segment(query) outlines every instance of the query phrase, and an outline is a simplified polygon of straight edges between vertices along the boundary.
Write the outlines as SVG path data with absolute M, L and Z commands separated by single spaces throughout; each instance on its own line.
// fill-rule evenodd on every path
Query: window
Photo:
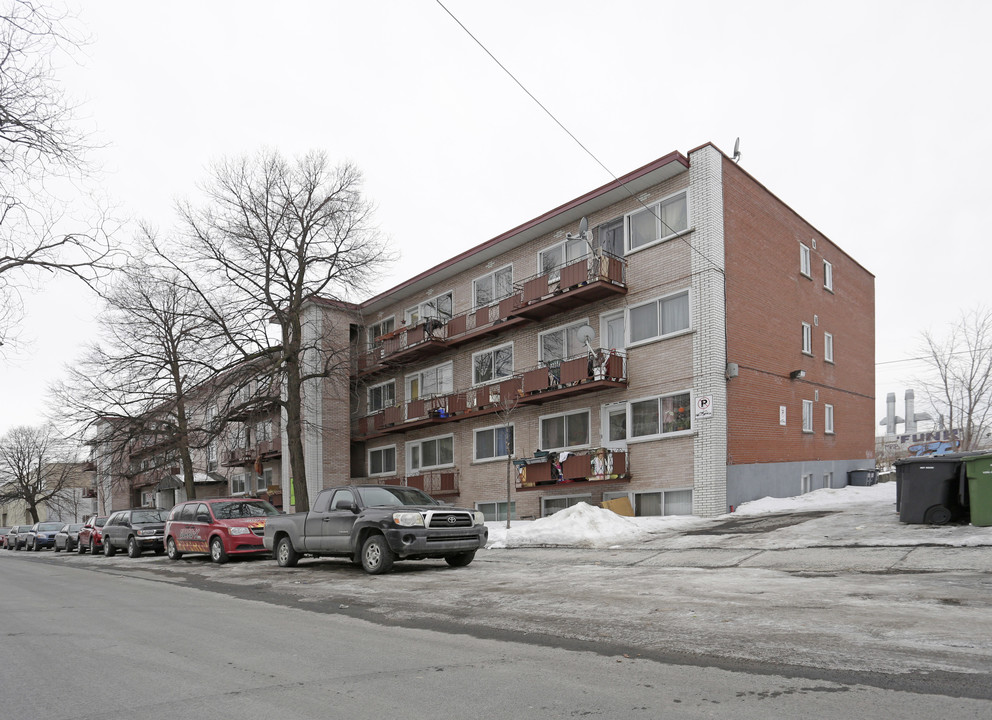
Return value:
M 600 225 L 597 229 L 598 243 L 600 248 L 606 253 L 618 257 L 623 257 L 624 253 L 624 222 L 623 218 L 618 218 L 614 220 Z
M 552 450 L 589 445 L 590 412 L 587 410 L 577 412 L 540 418 L 540 429 L 541 449 Z
M 407 443 L 408 459 L 409 467 L 413 470 L 422 470 L 453 465 L 453 436 L 448 436 L 433 438 Z
M 255 430 L 256 433 L 255 442 L 266 442 L 272 440 L 272 420 L 269 419 L 257 422 Z
M 474 457 L 476 461 L 512 457 L 514 450 L 514 427 L 498 426 L 476 430 L 474 434 L 474 444 L 475 452 Z
M 241 494 L 246 492 L 245 473 L 240 473 L 231 476 L 231 494 Z
M 449 362 L 444 364 L 423 370 L 415 374 L 406 376 L 406 397 L 408 402 L 422 398 L 447 394 L 453 392 L 453 364 Z
M 669 296 L 629 309 L 630 341 L 635 343 L 669 335 L 689 329 L 690 325 L 689 292 L 685 291 L 675 295 Z
M 207 472 L 215 472 L 218 468 L 218 446 L 216 441 L 210 443 L 207 448 Z
M 557 497 L 543 497 L 541 501 L 542 503 L 542 517 L 547 517 L 559 511 L 590 500 L 591 495 L 578 495 L 580 496 Z
M 368 457 L 369 475 L 378 475 L 391 474 L 396 472 L 396 452 L 395 445 L 369 450 Z
M 833 291 L 833 279 L 832 264 L 824 259 L 823 263 L 824 275 L 824 287 L 828 290 Z
M 641 438 L 691 430 L 690 393 L 685 392 L 673 395 L 648 399 L 630 403 L 630 418 L 629 425 L 631 438 Z
M 812 474 L 803 474 L 801 477 L 801 494 L 805 494 L 812 491 L 812 478 L 813 478 Z
M 801 274 L 807 277 L 811 277 L 811 249 L 806 245 L 800 242 L 800 270 Z
M 510 377 L 513 371 L 513 344 L 508 344 L 472 355 L 473 373 L 473 384 L 477 385 L 495 381 Z
M 562 360 L 578 355 L 585 352 L 585 347 L 578 337 L 580 328 L 587 325 L 587 321 L 583 320 L 568 326 L 548 331 L 539 335 L 539 347 L 540 361 L 546 365 L 557 367 Z
M 802 428 L 803 432 L 809 433 L 813 432 L 813 401 L 803 400 L 802 419 Z
M 476 503 L 475 509 L 483 513 L 486 521 L 506 521 L 506 509 L 507 505 L 504 500 L 503 502 L 484 502 Z M 511 520 L 516 518 L 516 514 L 515 501 L 510 506 Z
M 687 197 L 685 191 L 627 215 L 627 247 L 629 251 L 652 244 L 688 229 Z
M 572 238 L 561 242 L 539 253 L 539 262 L 540 274 L 549 276 L 550 282 L 557 282 L 560 278 L 560 268 L 582 258 L 586 253 L 588 248 L 584 239 L 580 238 Z
M 423 320 L 429 319 L 437 319 L 445 321 L 451 318 L 453 313 L 453 297 L 451 291 L 437 296 L 412 308 L 408 308 L 405 312 L 405 319 L 408 325 L 412 326 Z
M 473 294 L 475 308 L 484 307 L 496 302 L 512 293 L 512 266 L 506 266 L 473 281 Z
M 812 326 L 808 323 L 802 322 L 802 352 L 808 355 L 812 355 Z
M 831 488 L 833 485 L 833 472 L 828 472 L 823 475 L 823 488 Z
M 607 440 L 611 443 L 623 443 L 627 438 L 627 414 L 628 412 L 626 404 L 621 404 L 607 409 Z
M 605 338 L 605 347 L 611 349 L 623 350 L 626 344 L 625 335 L 626 322 L 623 312 L 601 317 L 602 329 L 602 334 Z
M 268 488 L 273 485 L 273 472 L 272 468 L 264 468 L 262 474 L 262 486 Z
M 636 516 L 655 516 L 692 515 L 692 489 L 684 490 L 671 490 L 633 493 L 629 495 L 625 493 L 604 493 L 604 500 L 632 495 L 632 507 Z
M 379 385 L 368 387 L 368 412 L 372 413 L 380 411 L 395 404 L 395 381 L 390 381 Z
M 828 434 L 834 434 L 834 407 L 830 404 L 825 404 L 824 409 L 825 409 L 824 432 Z
M 369 347 L 375 346 L 377 338 L 395 330 L 395 319 L 391 317 L 369 326 L 367 332 Z
M 833 337 L 831 333 L 824 332 L 824 360 L 831 363 L 834 361 L 833 350 Z

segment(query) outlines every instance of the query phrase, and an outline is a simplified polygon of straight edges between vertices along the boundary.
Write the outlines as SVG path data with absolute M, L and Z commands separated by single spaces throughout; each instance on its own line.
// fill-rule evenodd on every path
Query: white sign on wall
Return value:
M 713 416 L 712 404 L 713 406 L 712 396 L 705 396 L 697 397 L 695 401 L 695 416 L 698 418 L 709 418 Z
M 779 421 L 781 426 L 786 426 L 787 411 L 786 406 L 780 406 L 780 417 Z

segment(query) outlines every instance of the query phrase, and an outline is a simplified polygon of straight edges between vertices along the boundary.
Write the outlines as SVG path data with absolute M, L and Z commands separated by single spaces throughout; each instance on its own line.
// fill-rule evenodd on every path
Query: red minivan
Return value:
M 169 558 L 174 561 L 180 559 L 184 553 L 208 553 L 214 563 L 223 563 L 232 555 L 264 553 L 263 538 L 266 517 L 279 514 L 278 510 L 264 499 L 235 497 L 185 501 L 175 506 L 172 510 L 165 526 L 165 547 Z

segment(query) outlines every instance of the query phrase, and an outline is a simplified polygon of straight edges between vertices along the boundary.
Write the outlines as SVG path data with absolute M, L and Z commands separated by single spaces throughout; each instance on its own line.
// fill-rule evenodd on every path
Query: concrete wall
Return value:
M 737 465 L 728 467 L 727 480 L 727 510 L 743 503 L 765 497 L 789 497 L 801 494 L 803 474 L 812 474 L 812 490 L 825 488 L 824 476 L 833 472 L 833 477 L 829 487 L 838 488 L 848 485 L 848 471 L 865 469 L 872 470 L 876 467 L 872 460 L 849 459 L 845 460 L 813 461 Z

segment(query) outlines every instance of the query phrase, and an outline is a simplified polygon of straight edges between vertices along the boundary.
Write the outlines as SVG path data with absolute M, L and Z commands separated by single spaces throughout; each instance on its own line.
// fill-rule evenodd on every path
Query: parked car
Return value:
M 28 550 L 40 551 L 42 548 L 54 546 L 54 538 L 57 533 L 62 527 L 64 523 L 60 522 L 39 522 L 32 526 L 26 535 L 25 548 Z
M 77 550 L 80 555 L 88 551 L 95 555 L 103 550 L 102 535 L 102 530 L 107 520 L 107 516 L 92 517 L 85 523 L 79 533 L 77 540 Z
M 8 549 L 7 541 L 7 537 L 10 532 L 12 528 L 6 527 L 0 527 L 0 548 Z
M 78 536 L 80 531 L 83 526 L 83 523 L 64 524 L 55 536 L 53 548 L 54 552 L 58 552 L 63 549 L 67 552 L 72 552 L 78 543 Z
M 147 508 L 135 508 L 116 512 L 111 515 L 103 527 L 103 544 L 104 556 L 113 557 L 118 550 L 126 550 L 129 557 L 136 558 L 145 550 L 152 550 L 157 554 L 164 553 L 164 528 L 168 514 L 167 510 Z
M 31 529 L 32 525 L 17 525 L 12 527 L 7 537 L 8 548 L 12 550 L 19 550 L 25 546 L 27 536 Z
M 266 518 L 279 514 L 278 510 L 265 500 L 250 498 L 218 498 L 185 502 L 173 507 L 165 527 L 165 548 L 170 559 L 177 560 L 185 553 L 208 553 L 214 563 L 223 563 L 232 555 L 264 553 L 263 535 Z

